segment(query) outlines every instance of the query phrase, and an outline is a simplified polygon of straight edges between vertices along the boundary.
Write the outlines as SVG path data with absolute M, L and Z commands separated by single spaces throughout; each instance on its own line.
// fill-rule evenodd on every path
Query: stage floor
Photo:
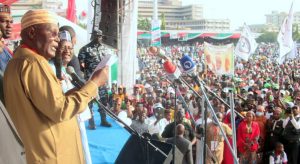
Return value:
M 88 121 L 86 121 L 86 128 L 89 145 L 89 147 L 93 164 L 110 164 L 114 163 L 119 153 L 130 136 L 130 133 L 123 128 L 118 123 L 108 116 L 107 117 L 108 123 L 109 121 L 112 125 L 113 126 L 109 128 L 100 126 L 100 113 L 95 110 L 94 109 L 95 116 L 96 130 L 91 130 L 87 129 L 88 123 Z

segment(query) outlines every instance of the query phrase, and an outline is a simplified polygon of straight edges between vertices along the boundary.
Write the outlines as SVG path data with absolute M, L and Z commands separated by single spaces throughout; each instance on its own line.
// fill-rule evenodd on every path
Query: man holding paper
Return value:
M 91 42 L 86 45 L 80 49 L 78 57 L 81 67 L 81 68 L 84 73 L 85 80 L 89 80 L 94 70 L 99 68 L 106 59 L 108 63 L 109 61 L 108 55 L 109 57 L 110 55 L 107 48 L 102 44 L 102 31 L 100 30 L 94 30 L 92 33 L 91 38 Z M 101 126 L 110 127 L 111 127 L 111 125 L 106 119 L 106 114 L 105 110 L 104 110 L 98 106 L 98 112 L 100 113 L 101 119 Z M 96 129 L 95 123 L 93 115 L 93 111 L 92 109 L 93 103 L 89 103 L 89 109 L 90 107 L 92 113 L 92 117 L 89 121 L 89 125 L 88 128 L 91 129 Z M 105 93 L 102 88 L 99 92 L 99 96 L 100 96 L 102 102 L 105 106 L 108 105 L 108 100 L 103 102 L 102 98 L 107 96 L 105 95 L 101 95 L 101 93 Z
M 58 49 L 59 35 L 58 23 L 55 15 L 46 10 L 40 9 L 38 10 L 30 10 L 21 18 L 21 44 L 17 49 L 13 57 L 8 64 L 4 76 L 4 85 L 3 83 L 5 103 L 9 114 L 21 138 L 24 145 L 27 163 L 60 164 L 80 164 L 85 163 L 83 155 L 79 128 L 76 116 L 84 111 L 87 105 L 97 94 L 97 88 L 104 85 L 108 78 L 108 71 L 107 66 L 103 69 L 96 71 L 90 79 L 81 89 L 63 93 L 60 81 L 55 75 L 49 64 L 49 60 L 54 57 Z

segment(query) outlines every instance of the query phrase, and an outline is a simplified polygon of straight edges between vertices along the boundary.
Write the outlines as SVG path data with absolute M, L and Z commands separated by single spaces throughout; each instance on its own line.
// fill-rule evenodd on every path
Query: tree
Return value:
M 139 30 L 143 30 L 150 31 L 151 29 L 151 24 L 148 18 L 141 18 L 139 19 L 138 20 L 138 28 Z
M 163 12 L 161 15 L 161 19 L 160 17 L 161 21 L 161 25 L 160 29 L 162 30 L 166 30 L 166 24 L 165 19 L 165 15 Z
M 260 43 L 260 42 L 271 43 L 277 42 L 277 37 L 278 33 L 274 32 L 265 32 L 257 38 L 256 41 Z
M 292 33 L 293 37 L 293 40 L 299 42 L 300 40 L 299 26 L 298 24 L 293 24 L 293 35 Z

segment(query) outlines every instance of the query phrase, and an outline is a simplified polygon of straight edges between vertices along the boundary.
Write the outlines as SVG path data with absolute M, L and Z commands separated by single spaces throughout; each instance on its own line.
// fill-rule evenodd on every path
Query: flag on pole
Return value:
M 278 35 L 277 40 L 279 44 L 279 56 L 277 60 L 278 63 L 281 64 L 282 64 L 287 57 L 287 54 L 293 49 L 294 45 L 292 37 L 292 32 L 293 14 L 293 1 L 290 10 L 288 16 L 285 18 L 282 25 Z
M 68 5 L 66 13 L 66 19 L 67 19 L 72 22 L 75 23 L 76 23 L 76 7 L 75 0 L 68 0 Z
M 152 25 L 151 32 L 151 46 L 156 46 L 160 47 L 161 45 L 161 35 L 160 24 L 161 24 L 160 20 L 152 20 L 151 27 Z
M 257 47 L 257 44 L 251 32 L 249 27 L 245 24 L 244 25 L 243 30 L 239 40 L 235 49 L 235 55 L 239 57 L 244 60 L 248 61 L 250 55 L 254 53 Z

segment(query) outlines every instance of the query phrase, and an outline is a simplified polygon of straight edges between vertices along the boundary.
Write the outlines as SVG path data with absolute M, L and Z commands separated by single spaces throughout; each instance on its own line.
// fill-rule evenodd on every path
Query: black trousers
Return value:
M 91 126 L 95 126 L 94 115 L 93 108 L 92 110 L 93 104 L 92 100 L 88 105 L 90 109 L 91 113 L 91 118 L 89 120 L 89 125 Z M 107 121 L 106 118 L 106 113 L 104 109 L 102 109 L 99 105 L 98 108 L 98 112 L 100 113 L 101 119 L 101 123 Z
M 284 145 L 284 149 L 287 155 L 288 160 L 288 164 L 298 164 L 298 156 L 300 143 L 299 141 L 297 142 L 285 141 Z

